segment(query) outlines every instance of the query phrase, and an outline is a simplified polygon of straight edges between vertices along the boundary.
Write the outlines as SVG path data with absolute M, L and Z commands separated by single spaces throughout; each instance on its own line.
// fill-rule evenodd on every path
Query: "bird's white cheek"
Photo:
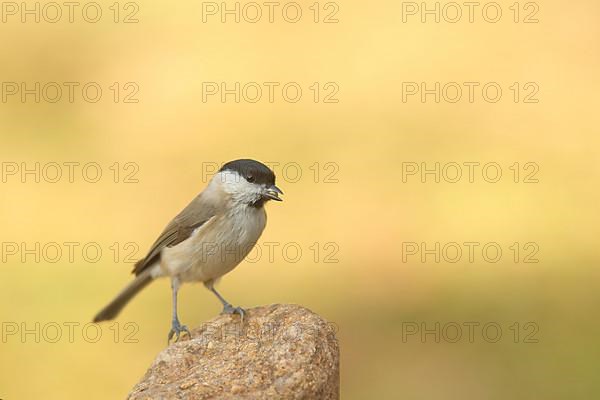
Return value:
M 223 193 L 225 193 L 227 198 L 231 201 L 230 205 L 231 207 L 240 206 L 246 206 L 257 203 L 262 197 L 265 190 L 264 186 L 259 184 L 251 183 L 235 172 L 229 171 L 222 171 L 213 177 L 210 186 L 214 186 Z

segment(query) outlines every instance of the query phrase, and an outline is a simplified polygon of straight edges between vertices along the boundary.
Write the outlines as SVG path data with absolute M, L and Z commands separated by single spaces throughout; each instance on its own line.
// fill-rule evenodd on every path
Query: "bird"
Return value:
M 93 322 L 99 322 L 114 319 L 131 299 L 157 278 L 170 277 L 172 294 L 172 311 L 171 328 L 168 335 L 168 343 L 174 337 L 177 342 L 183 332 L 191 336 L 187 327 L 180 323 L 177 312 L 177 293 L 182 283 L 200 282 L 217 297 L 223 306 L 222 314 L 239 314 L 242 321 L 245 313 L 241 307 L 233 307 L 214 287 L 220 278 L 232 270 L 247 256 L 259 239 L 266 225 L 267 216 L 264 205 L 270 200 L 283 201 L 280 197 L 283 193 L 275 184 L 275 173 L 261 162 L 250 159 L 239 159 L 225 163 L 209 181 L 205 189 L 192 200 L 165 228 L 153 244 L 145 257 L 136 262 L 132 272 L 136 277 L 118 295 L 95 316 Z

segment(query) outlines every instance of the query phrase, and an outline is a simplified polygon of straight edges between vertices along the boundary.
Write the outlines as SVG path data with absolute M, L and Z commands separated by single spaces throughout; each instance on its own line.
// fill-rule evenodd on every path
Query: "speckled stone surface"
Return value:
M 199 399 L 339 399 L 339 352 L 335 326 L 309 310 L 297 305 L 278 304 L 248 309 L 242 326 L 239 315 L 221 315 L 193 330 L 191 339 L 186 335 L 178 342 L 171 345 L 159 354 L 145 375 L 128 396 L 128 400 Z

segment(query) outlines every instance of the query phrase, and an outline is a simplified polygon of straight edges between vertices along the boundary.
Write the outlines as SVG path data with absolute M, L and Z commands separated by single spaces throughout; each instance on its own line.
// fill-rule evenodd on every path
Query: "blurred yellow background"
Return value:
M 53 10 L 40 8 L 40 23 L 3 3 L 0 41 L 2 45 L 0 122 L 2 175 L 0 205 L 2 260 L 0 271 L 0 399 L 124 398 L 165 344 L 170 321 L 170 287 L 166 279 L 149 286 L 113 323 L 100 325 L 102 337 L 93 344 L 94 328 L 87 326 L 94 314 L 131 279 L 127 242 L 140 246 L 133 258 L 141 258 L 168 221 L 206 185 L 203 176 L 209 166 L 245 156 L 274 164 L 285 202 L 267 205 L 269 223 L 259 243 L 280 242 L 273 258 L 244 263 L 221 281 L 220 290 L 231 303 L 246 307 L 274 303 L 301 303 L 336 324 L 341 347 L 342 399 L 589 399 L 599 397 L 598 295 L 599 109 L 600 4 L 590 0 L 573 2 L 541 1 L 529 5 L 501 0 L 502 19 L 493 24 L 482 17 L 483 1 L 470 24 L 465 6 L 461 20 L 452 24 L 454 11 L 440 3 L 440 23 L 413 4 L 393 1 L 317 3 L 318 23 L 313 1 L 298 1 L 303 17 L 295 24 L 282 18 L 283 1 L 270 24 L 265 5 L 261 21 L 251 23 L 254 14 L 241 14 L 240 23 L 208 13 L 206 1 L 117 3 L 118 23 L 113 2 L 98 2 L 103 17 L 96 23 L 86 22 L 78 6 L 71 24 L 65 7 L 60 21 L 52 24 Z M 498 183 L 488 183 L 476 172 L 473 184 L 464 176 L 457 184 L 417 174 L 403 177 L 404 162 L 432 168 L 437 163 L 499 163 L 503 174 Z M 497 243 L 503 251 L 500 262 L 488 263 L 477 249 L 473 263 L 465 255 L 456 263 L 403 253 L 408 242 L 434 247 L 435 243 Z M 200 285 L 187 285 L 180 292 L 179 309 L 181 321 L 194 328 L 220 312 L 220 303 Z M 34 95 L 11 94 L 13 83 L 35 89 L 35 82 L 78 82 L 73 103 L 65 97 L 51 104 L 51 86 L 36 104 Z M 264 90 L 262 99 L 252 104 L 249 92 L 236 104 L 234 95 L 202 97 L 207 82 L 226 83 L 228 88 L 256 81 Z M 452 104 L 449 92 L 436 104 L 434 94 L 406 96 L 407 82 L 432 88 L 456 81 L 464 89 L 462 100 Z M 87 182 L 78 166 L 71 183 L 66 176 L 68 162 L 97 163 L 103 174 L 97 183 Z M 493 104 L 482 97 L 481 87 L 491 81 L 502 88 L 502 98 Z M 102 98 L 94 104 L 82 97 L 81 87 L 91 81 L 102 88 Z M 281 87 L 291 81 L 302 88 L 302 96 L 295 104 L 283 98 Z M 90 242 L 103 250 L 98 262 L 87 261 L 80 249 Z M 280 250 L 288 242 L 303 249 L 298 262 L 291 262 Z M 34 173 L 22 175 L 22 166 L 34 168 L 36 161 L 47 168 L 37 184 Z M 526 163 L 536 163 L 538 183 L 524 183 Z M 503 330 L 495 344 L 480 328 L 491 323 Z M 56 183 L 49 182 L 53 162 L 62 166 L 63 177 Z M 463 326 L 462 337 L 452 344 L 449 324 Z M 268 100 L 264 82 L 278 82 L 273 103 Z M 537 263 L 524 263 L 530 241 L 535 246 Z M 64 255 L 55 263 L 48 243 L 58 243 Z M 436 331 L 442 336 L 406 333 L 415 326 Z M 465 82 L 478 82 L 473 102 L 468 101 Z M 64 242 L 77 242 L 71 263 Z M 479 324 L 471 341 L 464 322 Z M 535 104 L 523 101 L 535 87 Z M 293 168 L 299 166 L 303 176 L 296 180 Z M 63 334 L 52 342 L 57 324 Z M 333 103 L 323 101 L 336 88 Z M 522 22 L 533 13 L 538 23 Z M 335 249 L 334 264 L 324 260 Z M 514 242 L 521 248 L 515 263 Z M 514 163 L 521 174 L 515 184 Z M 520 101 L 513 101 L 517 83 Z

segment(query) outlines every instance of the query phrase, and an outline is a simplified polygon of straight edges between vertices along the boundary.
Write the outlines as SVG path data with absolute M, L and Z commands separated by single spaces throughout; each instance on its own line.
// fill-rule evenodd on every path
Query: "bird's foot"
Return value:
M 168 335 L 168 343 L 170 343 L 174 335 L 175 337 L 174 343 L 175 342 L 179 341 L 182 332 L 187 333 L 190 338 L 191 334 L 186 325 L 181 325 L 179 321 L 176 319 L 174 320 L 173 320 L 171 329 Z
M 226 303 L 228 304 L 225 304 L 221 314 L 239 314 L 241 318 L 241 322 L 243 323 L 244 318 L 245 314 L 245 310 L 243 308 L 239 307 L 234 307 L 230 304 Z

